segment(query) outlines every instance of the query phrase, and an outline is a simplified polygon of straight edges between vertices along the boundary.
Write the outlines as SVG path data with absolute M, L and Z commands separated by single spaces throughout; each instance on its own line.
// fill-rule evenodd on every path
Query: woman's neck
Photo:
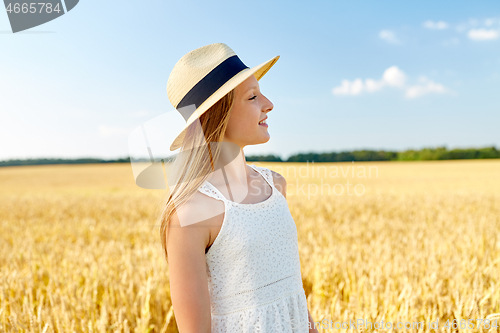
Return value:
M 232 143 L 223 142 L 221 146 L 221 151 L 218 159 L 214 166 L 215 170 L 211 174 L 207 180 L 213 185 L 218 188 L 225 188 L 230 195 L 237 197 L 243 196 L 242 198 L 247 196 L 250 179 L 249 171 L 242 148 Z M 236 201 L 234 198 L 230 200 Z

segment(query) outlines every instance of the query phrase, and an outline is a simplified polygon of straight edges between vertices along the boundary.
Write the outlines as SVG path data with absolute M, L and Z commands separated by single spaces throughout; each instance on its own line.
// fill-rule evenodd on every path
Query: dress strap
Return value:
M 218 189 L 209 182 L 205 181 L 198 189 L 198 191 L 202 192 L 202 193 L 207 195 L 218 200 L 220 200 L 226 203 L 227 203 L 227 200 Z
M 260 173 L 267 182 L 273 187 L 274 186 L 273 175 L 272 177 L 272 172 L 270 169 L 263 167 L 257 166 L 253 164 L 249 164 L 253 169 Z

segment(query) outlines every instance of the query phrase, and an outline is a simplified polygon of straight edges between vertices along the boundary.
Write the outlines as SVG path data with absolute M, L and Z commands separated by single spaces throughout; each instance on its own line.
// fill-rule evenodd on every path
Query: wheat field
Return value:
M 500 312 L 500 160 L 465 160 L 461 161 L 321 163 L 280 163 L 248 162 L 274 170 L 285 176 L 288 184 L 287 199 L 297 227 L 303 282 L 311 315 L 319 325 L 319 332 L 373 331 L 382 332 L 498 332 L 493 320 Z M 0 168 L 0 332 L 177 332 L 174 314 L 170 303 L 168 269 L 161 250 L 156 216 L 164 194 L 163 190 L 144 190 L 135 185 L 130 164 L 102 164 L 10 167 Z M 426 323 L 417 327 L 416 322 Z

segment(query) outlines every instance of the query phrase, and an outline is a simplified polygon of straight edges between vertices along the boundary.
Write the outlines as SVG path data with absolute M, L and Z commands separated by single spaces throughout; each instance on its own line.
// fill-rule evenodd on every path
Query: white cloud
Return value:
M 379 38 L 391 44 L 400 44 L 400 42 L 393 31 L 389 30 L 383 30 L 379 32 Z
M 366 91 L 370 92 L 374 92 L 379 90 L 383 88 L 384 84 L 384 81 L 378 81 L 371 79 L 366 79 L 365 82 L 365 87 Z
M 391 66 L 385 70 L 382 76 L 382 79 L 378 81 L 369 78 L 364 81 L 364 84 L 362 79 L 358 78 L 352 81 L 346 80 L 342 80 L 341 85 L 332 89 L 333 94 L 338 95 L 358 95 L 365 91 L 370 92 L 374 92 L 379 90 L 386 86 L 400 87 L 404 85 L 406 79 L 406 75 L 396 66 Z
M 360 77 L 352 81 L 346 80 L 342 80 L 341 85 L 332 89 L 332 93 L 335 95 L 349 95 L 354 96 L 359 95 L 364 92 L 372 93 L 380 90 L 386 87 L 393 87 L 401 89 L 405 91 L 405 97 L 412 99 L 431 93 L 436 93 L 440 94 L 455 93 L 441 84 L 436 83 L 424 76 L 419 76 L 417 85 L 406 85 L 407 75 L 396 66 L 391 66 L 385 70 L 380 80 L 376 80 L 368 78 L 363 81 Z
M 390 86 L 400 87 L 404 86 L 406 79 L 406 75 L 396 66 L 391 66 L 385 70 L 383 74 L 382 81 L 383 82 Z
M 470 39 L 479 41 L 480 40 L 491 40 L 498 39 L 500 35 L 500 34 L 498 30 L 490 29 L 470 29 L 467 35 Z
M 493 17 L 480 20 L 475 18 L 471 18 L 466 21 L 456 25 L 455 28 L 457 32 L 462 32 L 471 29 L 477 29 L 482 30 L 481 27 L 492 27 L 496 25 L 500 25 L 500 18 Z M 439 30 L 447 29 L 452 26 L 444 21 L 436 21 L 428 20 L 422 23 L 423 27 L 428 29 Z
M 342 80 L 341 85 L 333 89 L 333 94 L 338 95 L 357 95 L 361 93 L 364 89 L 363 85 L 362 80 L 358 78 L 351 82 L 348 80 Z
M 470 29 L 475 30 L 494 29 L 495 27 L 500 28 L 500 17 L 492 17 L 483 19 L 470 18 L 469 20 L 461 22 L 461 23 L 456 25 L 455 28 L 457 32 L 462 32 L 472 30 Z
M 408 87 L 405 91 L 405 97 L 410 98 L 410 99 L 415 98 L 431 93 L 436 93 L 441 94 L 449 92 L 449 90 L 441 84 L 436 83 L 429 79 L 424 76 L 420 76 L 418 80 L 421 84 Z
M 423 27 L 428 29 L 437 30 L 441 30 L 446 29 L 449 27 L 448 23 L 444 22 L 445 21 L 434 22 L 430 20 L 423 22 Z

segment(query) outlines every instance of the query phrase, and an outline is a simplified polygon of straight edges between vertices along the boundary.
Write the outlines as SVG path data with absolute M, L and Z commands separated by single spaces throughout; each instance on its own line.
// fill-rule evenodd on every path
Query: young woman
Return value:
M 171 180 L 175 179 L 161 217 L 161 241 L 169 267 L 171 301 L 180 333 L 231 333 L 256 332 L 265 333 L 318 332 L 309 313 L 301 276 L 296 227 L 286 202 L 286 180 L 279 174 L 267 168 L 246 164 L 243 150 L 244 146 L 266 143 L 270 138 L 266 120 L 274 105 L 260 91 L 258 80 L 274 65 L 279 56 L 252 68 L 246 67 L 228 46 L 222 43 L 215 43 L 193 50 L 181 58 L 170 74 L 167 89 L 170 101 L 186 120 L 186 126 L 171 144 L 171 151 L 181 147 L 178 159 L 173 163 Z

